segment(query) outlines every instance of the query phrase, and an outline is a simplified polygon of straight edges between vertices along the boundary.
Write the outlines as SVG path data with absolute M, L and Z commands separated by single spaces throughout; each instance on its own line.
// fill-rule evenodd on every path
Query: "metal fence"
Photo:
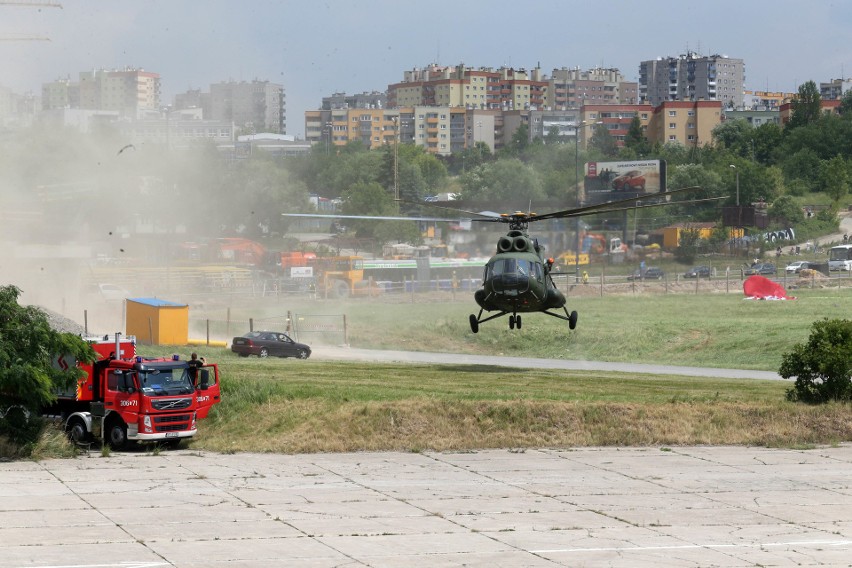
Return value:
M 348 332 L 346 316 L 338 314 L 332 315 L 316 315 L 295 313 L 288 311 L 279 315 L 260 318 L 231 318 L 228 308 L 225 319 L 205 318 L 189 318 L 190 333 L 194 342 L 209 345 L 229 344 L 232 337 L 242 335 L 247 332 L 257 330 L 284 331 L 295 340 L 309 343 L 313 341 L 328 344 L 348 345 Z

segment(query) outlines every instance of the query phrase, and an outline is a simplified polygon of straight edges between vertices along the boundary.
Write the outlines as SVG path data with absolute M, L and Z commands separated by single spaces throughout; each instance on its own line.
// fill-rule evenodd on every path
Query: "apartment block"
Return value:
M 724 105 L 734 108 L 742 107 L 745 78 L 745 65 L 742 59 L 729 58 L 725 55 L 702 56 L 690 51 L 677 57 L 669 57 L 640 62 L 639 70 L 639 101 L 656 106 L 666 101 L 691 101 L 704 100 L 721 101 Z
M 329 97 L 323 97 L 321 109 L 326 110 L 348 108 L 377 108 L 379 109 L 387 107 L 387 94 L 375 91 L 349 95 L 342 93 L 335 93 Z
M 172 111 L 186 111 L 200 109 L 202 119 L 212 117 L 210 94 L 197 89 L 190 89 L 183 93 L 179 93 L 175 95 Z
M 642 129 L 646 131 L 653 116 L 654 109 L 651 105 L 643 104 L 633 104 L 631 105 L 583 105 L 580 110 L 579 121 L 575 125 L 576 132 L 574 136 L 578 136 L 581 147 L 585 147 L 597 126 L 603 126 L 615 140 L 617 146 L 623 146 L 633 119 L 638 115 Z
M 771 92 L 767 91 L 756 91 L 746 90 L 744 93 L 744 99 L 743 108 L 756 110 L 771 109 L 777 111 L 781 105 L 794 99 L 798 93 Z
M 819 85 L 821 99 L 828 100 L 841 99 L 852 87 L 852 79 L 831 79 L 830 81 L 825 83 L 821 82 Z
M 756 128 L 766 124 L 780 124 L 780 114 L 778 108 L 768 109 L 764 108 L 754 109 L 749 108 L 741 109 L 737 109 L 723 108 L 722 121 L 735 120 L 744 120 Z
M 646 136 L 649 142 L 662 144 L 675 143 L 690 146 L 700 146 L 712 142 L 712 130 L 721 123 L 723 101 L 666 101 L 653 109 L 653 113 L 647 127 Z
M 48 83 L 42 84 L 42 109 L 44 110 L 80 108 L 80 100 L 79 83 L 71 80 L 70 77 Z
M 493 151 L 495 143 L 495 115 L 500 115 L 498 111 L 419 105 L 392 109 L 354 109 L 350 108 L 309 111 L 305 113 L 305 129 L 307 142 L 323 144 L 328 148 L 345 145 L 350 142 L 359 141 L 371 149 L 396 143 L 411 144 L 423 147 L 429 153 L 446 156 L 472 146 L 479 142 L 485 142 Z
M 239 82 L 229 81 L 210 85 L 210 120 L 232 122 L 240 129 L 248 133 L 268 132 L 286 135 L 286 100 L 283 86 L 266 81 L 254 80 L 250 82 L 243 81 Z
M 594 68 L 589 70 L 569 69 L 564 67 L 560 69 L 553 69 L 549 78 L 545 101 L 545 108 L 553 110 L 564 110 L 581 106 L 585 104 L 638 104 L 638 83 L 626 81 L 618 69 L 610 68 Z
M 73 82 L 70 78 L 62 79 L 42 85 L 42 109 L 47 110 L 68 108 L 103 111 L 117 111 L 122 117 L 135 119 L 157 114 L 160 110 L 160 78 L 159 74 L 133 68 L 126 68 L 122 70 L 98 70 L 79 72 L 79 81 Z
M 476 69 L 462 65 L 452 66 L 433 65 L 406 71 L 402 82 L 389 85 L 387 103 L 390 108 L 429 106 L 461 107 L 471 109 L 497 109 L 510 110 L 535 108 L 544 105 L 548 82 L 543 77 L 539 68 L 530 70 L 502 67 L 497 69 L 482 67 Z

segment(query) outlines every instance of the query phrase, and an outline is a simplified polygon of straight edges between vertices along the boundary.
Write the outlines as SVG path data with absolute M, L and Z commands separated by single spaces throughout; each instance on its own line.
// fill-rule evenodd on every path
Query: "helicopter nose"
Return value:
M 529 278 L 525 275 L 517 273 L 504 273 L 494 277 L 492 281 L 492 288 L 495 293 L 505 295 L 516 295 L 526 291 L 529 286 Z

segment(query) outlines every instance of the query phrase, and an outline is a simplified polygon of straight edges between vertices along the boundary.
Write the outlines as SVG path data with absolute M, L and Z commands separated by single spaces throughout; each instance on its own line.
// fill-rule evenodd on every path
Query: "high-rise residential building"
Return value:
M 183 111 L 200 109 L 203 118 L 208 118 L 211 116 L 210 99 L 210 93 L 201 92 L 201 89 L 190 89 L 183 93 L 176 94 L 174 100 L 172 111 Z
M 701 146 L 712 142 L 712 130 L 721 123 L 723 105 L 722 101 L 697 101 L 665 101 L 653 109 L 653 114 L 646 130 L 646 137 L 651 143 L 668 144 L 673 143 L 693 147 Z
M 210 85 L 210 120 L 233 122 L 238 129 L 248 133 L 268 132 L 282 134 L 286 134 L 286 100 L 283 86 L 266 81 L 254 80 L 250 82 L 223 82 Z
M 841 99 L 852 87 L 852 79 L 849 78 L 845 79 L 832 79 L 826 83 L 821 82 L 819 86 L 821 99 L 826 100 Z
M 73 81 L 69 78 L 58 79 L 50 83 L 46 83 L 42 85 L 42 109 L 47 110 L 71 108 L 80 108 L 79 87 L 79 83 Z
M 609 104 L 587 104 L 580 107 L 579 121 L 574 123 L 575 133 L 581 147 L 586 147 L 597 128 L 601 127 L 606 129 L 619 148 L 623 146 L 631 124 L 634 118 L 638 116 L 641 127 L 644 133 L 649 125 L 655 109 L 651 105 L 643 104 L 625 104 L 621 105 Z
M 323 97 L 321 109 L 326 110 L 348 108 L 370 108 L 379 109 L 387 107 L 387 94 L 376 91 L 350 95 L 343 93 L 335 93 L 330 97 Z
M 485 67 L 475 69 L 462 64 L 450 67 L 433 64 L 421 69 L 417 68 L 405 72 L 403 82 L 388 85 L 388 108 L 423 106 L 441 106 L 480 109 L 520 110 L 541 107 L 545 102 L 545 95 L 548 85 L 539 68 L 529 70 L 503 67 L 496 69 Z
M 743 60 L 721 55 L 702 56 L 690 51 L 677 57 L 669 57 L 640 62 L 639 71 L 639 101 L 656 106 L 666 101 L 692 101 L 705 100 L 720 101 L 727 107 L 742 108 L 745 79 L 745 66 Z
M 743 106 L 746 109 L 762 110 L 767 109 L 772 109 L 777 110 L 781 105 L 794 99 L 798 95 L 795 93 L 773 92 L 765 91 L 755 91 L 745 90 Z
M 494 151 L 497 136 L 499 132 L 498 118 L 502 119 L 502 110 L 492 111 L 459 107 L 417 105 L 392 109 L 360 109 L 348 108 L 306 111 L 305 116 L 306 141 L 324 145 L 327 151 L 336 146 L 343 146 L 350 142 L 359 141 L 368 148 L 373 149 L 397 143 L 418 145 L 431 154 L 447 156 L 483 141 Z
M 133 68 L 126 68 L 122 70 L 98 70 L 79 72 L 79 81 L 73 82 L 70 78 L 62 79 L 42 85 L 42 105 L 44 110 L 62 109 L 66 108 L 105 111 L 117 111 L 122 117 L 139 118 L 159 113 L 160 109 L 160 78 L 159 74 Z
M 638 83 L 626 81 L 618 69 L 610 68 L 598 68 L 582 71 L 578 68 L 570 69 L 564 67 L 552 71 L 548 83 L 548 87 L 545 99 L 545 107 L 554 110 L 564 110 L 581 106 L 585 104 L 638 104 Z

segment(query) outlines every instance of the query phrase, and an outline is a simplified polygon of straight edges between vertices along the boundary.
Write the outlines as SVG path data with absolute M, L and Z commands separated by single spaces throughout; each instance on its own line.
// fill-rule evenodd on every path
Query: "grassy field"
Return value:
M 223 401 L 200 426 L 200 434 L 191 447 L 216 451 L 317 452 L 384 450 L 408 451 L 492 448 L 713 444 L 732 444 L 799 447 L 852 440 L 848 405 L 809 406 L 787 402 L 784 396 L 792 381 L 729 380 L 519 369 L 484 366 L 392 365 L 371 363 L 242 359 L 221 348 L 198 348 L 209 360 L 219 362 L 223 373 Z M 300 314 L 346 314 L 352 347 L 437 351 L 777 370 L 783 353 L 807 338 L 812 322 L 825 317 L 843 317 L 852 291 L 834 290 L 802 290 L 797 301 L 777 302 L 744 301 L 740 294 L 585 296 L 571 302 L 581 314 L 579 329 L 570 333 L 562 322 L 536 314 L 525 315 L 523 330 L 510 331 L 502 320 L 486 326 L 475 336 L 466 325 L 472 303 L 463 299 L 425 302 L 368 300 L 304 303 L 290 309 L 279 304 L 232 308 L 233 317 L 275 318 L 288 309 Z M 299 339 L 311 343 L 310 335 Z
M 569 296 L 569 308 L 580 312 L 576 331 L 569 331 L 565 322 L 539 314 L 524 314 L 522 330 L 509 331 L 506 317 L 482 325 L 477 335 L 470 332 L 467 316 L 477 308 L 469 294 L 422 296 L 400 295 L 378 299 L 360 299 L 348 302 L 265 300 L 231 308 L 233 336 L 247 331 L 249 318 L 255 318 L 255 327 L 283 328 L 288 311 L 298 315 L 346 315 L 349 343 L 352 347 L 499 355 L 752 369 L 777 371 L 783 353 L 807 338 L 813 322 L 823 318 L 847 317 L 852 300 L 852 288 L 796 289 L 797 301 L 745 301 L 741 293 L 672 294 L 648 293 L 611 295 L 603 297 L 593 294 Z M 316 334 L 304 333 L 298 339 L 312 345 L 324 340 Z
M 224 357 L 223 401 L 201 425 L 200 434 L 191 447 L 223 452 L 248 451 L 286 453 L 391 450 L 395 451 L 448 450 L 462 451 L 489 448 L 717 444 L 805 447 L 816 444 L 829 444 L 852 439 L 848 405 L 809 406 L 787 402 L 783 395 L 790 384 L 779 381 L 697 379 L 681 377 L 638 377 L 608 373 L 576 373 L 477 366 L 396 365 L 278 360 L 233 361 Z

